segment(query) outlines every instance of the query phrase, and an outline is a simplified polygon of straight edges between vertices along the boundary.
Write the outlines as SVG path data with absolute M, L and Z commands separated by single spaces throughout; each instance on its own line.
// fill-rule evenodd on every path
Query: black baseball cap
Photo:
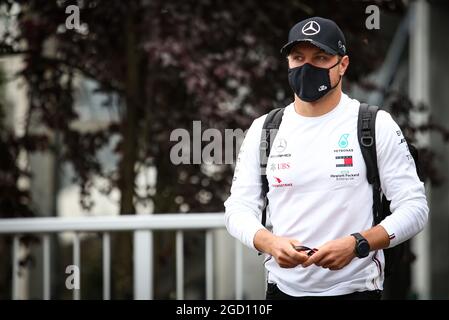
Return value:
M 346 55 L 346 43 L 344 35 L 342 31 L 334 21 L 320 17 L 313 17 L 301 21 L 292 27 L 289 32 L 288 43 L 283 46 L 280 53 L 287 56 L 294 45 L 295 45 L 299 42 L 306 41 L 322 49 L 328 53 L 334 55 L 338 54 L 342 56 Z

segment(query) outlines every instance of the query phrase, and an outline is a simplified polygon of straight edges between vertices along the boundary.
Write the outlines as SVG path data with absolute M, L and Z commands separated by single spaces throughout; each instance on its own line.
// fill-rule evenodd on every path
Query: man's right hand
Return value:
M 297 240 L 284 237 L 279 237 L 274 235 L 266 229 L 262 229 L 257 231 L 254 238 L 254 244 L 257 250 L 267 253 L 274 257 L 280 267 L 285 268 L 293 268 L 305 262 L 309 257 L 305 253 L 295 250 L 293 246 L 302 244 Z

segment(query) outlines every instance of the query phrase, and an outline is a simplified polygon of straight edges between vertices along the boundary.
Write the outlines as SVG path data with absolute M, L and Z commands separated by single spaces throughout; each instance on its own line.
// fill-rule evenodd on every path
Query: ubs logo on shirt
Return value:
M 280 170 L 286 170 L 290 169 L 290 163 L 272 163 L 270 167 L 271 171 Z

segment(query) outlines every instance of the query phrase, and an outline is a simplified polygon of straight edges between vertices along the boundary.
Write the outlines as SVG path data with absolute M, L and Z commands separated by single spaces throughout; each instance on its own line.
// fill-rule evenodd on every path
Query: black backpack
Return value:
M 358 118 L 358 139 L 363 157 L 367 168 L 367 177 L 368 181 L 373 187 L 373 213 L 374 225 L 379 224 L 386 217 L 391 214 L 390 207 L 390 203 L 381 192 L 380 181 L 377 163 L 377 157 L 375 135 L 375 124 L 378 107 L 362 103 L 360 106 Z M 260 158 L 262 189 L 262 196 L 265 200 L 265 205 L 263 209 L 261 221 L 263 226 L 266 226 L 266 211 L 268 204 L 268 199 L 266 196 L 269 190 L 269 186 L 266 174 L 267 161 L 270 153 L 271 144 L 275 139 L 278 130 L 280 126 L 285 108 L 279 108 L 271 111 L 267 116 L 263 125 L 260 146 Z M 392 248 L 384 249 L 385 261 L 385 276 L 389 276 L 403 266 L 407 266 L 415 258 L 411 252 L 409 240 Z M 408 143 L 408 147 L 418 169 L 418 153 L 416 148 L 412 145 Z M 420 176 L 419 169 L 418 176 Z

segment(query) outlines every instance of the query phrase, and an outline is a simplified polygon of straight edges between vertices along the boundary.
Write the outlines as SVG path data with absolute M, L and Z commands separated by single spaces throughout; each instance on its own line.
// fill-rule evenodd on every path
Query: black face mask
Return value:
M 329 71 L 340 63 L 341 59 L 339 59 L 336 64 L 335 64 L 329 68 L 320 68 L 307 63 L 301 66 L 289 69 L 288 74 L 289 84 L 298 97 L 302 100 L 308 102 L 316 101 L 338 86 L 341 79 L 341 75 L 335 87 L 331 87 Z

